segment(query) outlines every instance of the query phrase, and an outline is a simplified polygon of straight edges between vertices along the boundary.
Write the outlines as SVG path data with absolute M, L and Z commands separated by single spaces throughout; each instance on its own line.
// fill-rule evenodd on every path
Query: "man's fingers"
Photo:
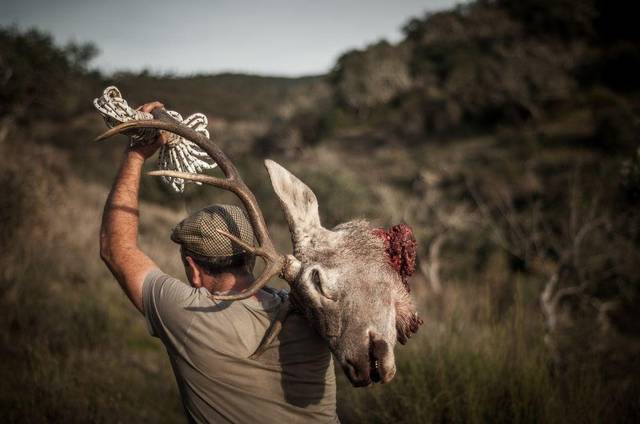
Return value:
M 165 145 L 168 140 L 168 134 L 164 131 L 159 131 L 158 136 L 155 143 L 159 146 Z
M 146 103 L 140 106 L 135 110 L 140 111 L 148 113 L 157 108 L 164 108 L 164 104 L 158 101 Z M 168 138 L 167 134 L 163 131 L 159 131 L 157 136 L 153 143 L 148 146 L 157 148 L 167 143 Z
M 139 110 L 145 112 L 151 112 L 153 109 L 158 108 L 164 108 L 164 106 L 161 102 L 157 101 L 147 103 L 137 108 L 137 110 Z

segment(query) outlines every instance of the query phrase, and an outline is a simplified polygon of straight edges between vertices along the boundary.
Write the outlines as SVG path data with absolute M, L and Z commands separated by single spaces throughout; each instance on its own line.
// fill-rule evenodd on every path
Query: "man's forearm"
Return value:
M 138 155 L 128 151 L 123 161 L 105 205 L 103 216 L 101 232 L 101 253 L 103 257 L 112 255 L 119 249 L 128 249 L 137 248 L 137 240 L 139 217 L 138 204 L 139 186 L 142 167 L 144 163 L 144 159 Z
M 139 184 L 144 158 L 135 152 L 127 151 L 111 191 L 105 205 L 100 236 L 100 250 L 102 258 L 129 298 L 139 311 L 143 313 L 142 287 L 145 276 L 155 266 L 154 262 L 139 249 L 137 243 L 139 216 L 138 206 Z

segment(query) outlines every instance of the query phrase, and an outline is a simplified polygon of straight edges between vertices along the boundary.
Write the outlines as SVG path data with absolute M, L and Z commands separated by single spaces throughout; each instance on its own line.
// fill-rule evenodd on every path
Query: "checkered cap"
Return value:
M 203 257 L 216 258 L 233 256 L 245 252 L 242 248 L 223 235 L 218 233 L 216 229 L 223 230 L 239 238 L 249 245 L 254 245 L 254 233 L 244 210 L 239 207 L 231 205 L 212 205 L 192 214 L 174 227 L 170 238 L 187 250 Z

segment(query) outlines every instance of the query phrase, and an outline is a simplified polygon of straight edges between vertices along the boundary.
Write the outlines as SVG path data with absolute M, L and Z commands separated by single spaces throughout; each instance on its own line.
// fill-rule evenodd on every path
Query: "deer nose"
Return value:
M 392 346 L 382 338 L 371 332 L 368 332 L 368 338 L 357 353 L 350 355 L 346 357 L 343 365 L 346 375 L 355 387 L 367 386 L 373 382 L 380 382 L 385 383 L 391 380 L 394 376 L 396 371 Z
M 356 361 L 348 359 L 345 359 L 344 369 L 347 376 L 354 387 L 359 387 L 368 386 L 371 382 L 368 363 L 365 361 Z
M 370 376 L 372 381 L 385 383 L 391 380 L 395 376 L 396 368 L 392 348 L 388 342 L 373 332 L 369 332 L 369 356 Z

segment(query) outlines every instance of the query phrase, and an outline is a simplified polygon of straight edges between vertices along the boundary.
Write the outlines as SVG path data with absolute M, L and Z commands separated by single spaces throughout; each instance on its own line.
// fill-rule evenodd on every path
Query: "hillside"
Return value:
M 640 84 L 640 38 L 630 17 L 619 6 L 598 0 L 487 0 L 416 18 L 404 25 L 405 38 L 397 44 L 382 42 L 342 55 L 329 75 L 293 79 L 243 75 L 164 76 L 144 74 L 101 75 L 86 69 L 94 50 L 88 45 L 56 46 L 46 34 L 0 28 L 0 246 L 0 306 L 4 309 L 0 401 L 4 422 L 181 421 L 181 412 L 173 378 L 160 344 L 146 335 L 143 324 L 97 257 L 97 233 L 100 215 L 125 138 L 94 145 L 90 140 L 106 128 L 90 103 L 108 85 L 117 85 L 132 104 L 157 99 L 184 115 L 198 111 L 208 115 L 212 137 L 234 159 L 262 206 L 279 248 L 290 249 L 285 222 L 262 166 L 263 158 L 276 159 L 306 182 L 318 195 L 323 223 L 328 226 L 363 215 L 382 225 L 404 221 L 413 226 L 419 242 L 419 271 L 411 283 L 426 325 L 406 347 L 398 347 L 398 376 L 390 385 L 355 390 L 340 380 L 339 409 L 342 422 L 635 422 L 640 418 L 640 327 L 640 218 L 636 212 L 640 198 Z M 174 247 L 167 237 L 170 227 L 189 211 L 213 202 L 236 201 L 214 188 L 189 187 L 184 196 L 175 195 L 155 179 L 143 179 L 141 243 L 160 265 L 182 278 Z

